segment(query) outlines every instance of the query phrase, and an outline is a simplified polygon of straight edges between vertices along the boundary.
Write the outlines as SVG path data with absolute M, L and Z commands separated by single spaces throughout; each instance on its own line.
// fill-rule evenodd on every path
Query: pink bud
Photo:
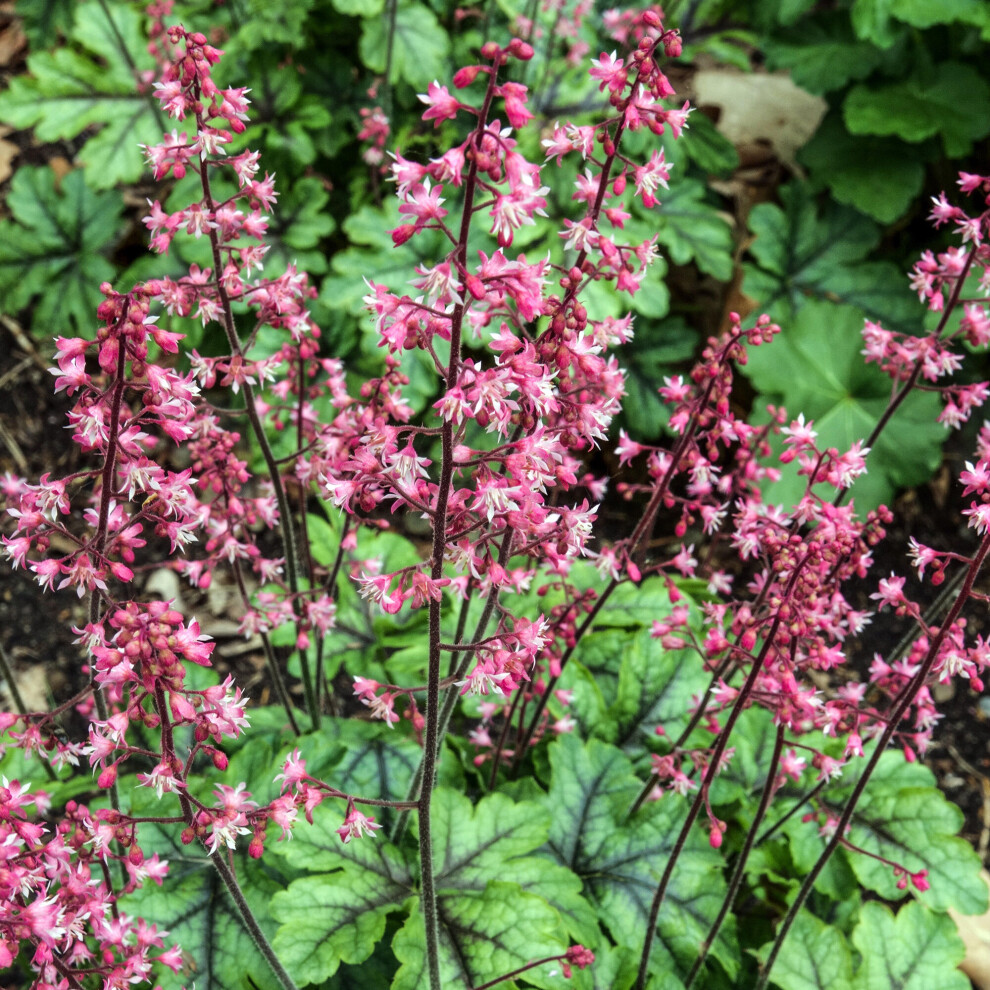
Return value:
M 97 785 L 99 789 L 108 789 L 115 783 L 117 776 L 117 768 L 115 763 L 101 772 L 97 780 Z
M 474 82 L 480 72 L 488 70 L 485 67 L 474 65 L 463 67 L 456 72 L 453 77 L 453 83 L 456 88 L 465 88 Z
M 416 233 L 416 227 L 412 224 L 404 224 L 395 229 L 390 232 L 394 246 L 400 246 L 408 241 Z
M 169 698 L 171 710 L 175 719 L 181 721 L 195 721 L 197 714 L 195 707 L 184 697 L 175 693 L 170 693 Z

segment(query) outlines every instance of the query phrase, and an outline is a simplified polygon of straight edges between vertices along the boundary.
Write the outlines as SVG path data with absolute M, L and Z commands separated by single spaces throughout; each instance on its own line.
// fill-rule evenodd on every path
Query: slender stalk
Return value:
M 277 461 L 269 443 L 258 411 L 253 388 L 249 381 L 241 383 L 245 399 L 245 410 L 266 465 L 278 506 L 280 521 L 279 529 L 285 561 L 286 577 L 292 597 L 293 610 L 299 615 L 299 565 L 290 506 Z M 209 230 L 209 239 L 212 252 L 216 287 L 221 306 L 222 322 L 232 354 L 243 361 L 244 353 L 234 321 L 231 300 L 221 278 L 223 263 L 218 239 L 215 230 Z M 317 704 L 307 650 L 298 650 L 307 709 L 314 729 L 318 729 L 320 724 L 320 712 Z M 211 189 L 208 173 L 208 161 L 202 161 L 199 170 L 204 199 L 208 210 L 212 213 L 216 208 Z M 197 115 L 197 128 L 202 129 L 203 121 Z
M 126 42 L 118 27 L 106 0 L 98 0 L 99 5 L 107 21 L 119 52 L 130 70 L 136 84 L 140 84 L 141 74 L 128 47 Z M 150 88 L 144 90 L 145 100 L 155 117 L 159 127 L 164 132 L 167 128 L 167 121 L 162 112 L 160 103 L 153 95 Z
M 990 534 L 985 534 L 975 556 L 969 566 L 961 589 L 946 618 L 932 639 L 926 656 L 915 675 L 905 687 L 852 792 L 835 827 L 832 837 L 804 881 L 789 911 L 780 926 L 769 956 L 754 990 L 764 990 L 781 947 L 797 916 L 807 900 L 820 873 L 843 839 L 856 807 L 883 753 L 889 744 L 908 708 L 927 679 L 940 652 L 941 646 L 971 595 L 975 580 L 990 550 Z
M 29 715 L 28 711 L 15 680 L 13 670 L 6 651 L 0 642 L 0 671 L 8 688 L 12 700 L 17 711 L 22 715 Z M 50 763 L 46 759 L 41 762 L 49 781 L 57 781 L 58 777 Z
M 827 780 L 822 780 L 806 793 L 803 798 L 798 799 L 794 806 L 763 832 L 757 839 L 755 844 L 760 845 L 772 835 L 790 819 L 810 802 L 824 789 L 828 782 Z
M 718 913 L 699 949 L 698 956 L 688 975 L 685 985 L 685 990 L 690 990 L 699 974 L 714 943 L 725 919 L 734 902 L 743 878 L 748 857 L 755 844 L 756 833 L 765 815 L 775 789 L 775 779 L 783 746 L 784 728 L 782 724 L 777 729 L 774 747 L 759 805 L 754 820 L 747 831 L 745 840 L 734 867 L 725 896 Z
M 282 990 L 297 990 L 296 985 L 282 964 L 264 933 L 246 900 L 233 872 L 224 857 L 223 852 L 219 849 L 209 855 L 210 860 L 235 904 L 245 929 L 258 949 L 264 957 Z
M 221 848 L 208 853 L 211 862 L 235 904 L 245 929 L 258 949 L 267 961 L 282 990 L 296 990 L 296 986 L 278 958 L 251 909 Z M 175 749 L 171 718 L 163 686 L 160 681 L 155 684 L 154 699 L 155 710 L 160 720 L 162 761 L 172 766 L 177 759 Z M 189 827 L 194 824 L 194 811 L 192 801 L 184 786 L 177 791 L 183 820 Z
M 897 410 L 917 385 L 923 371 L 925 360 L 923 356 L 917 359 L 911 373 L 889 403 L 869 436 L 863 446 L 871 450 Z M 955 307 L 959 301 L 962 289 L 976 255 L 979 245 L 974 243 L 967 256 L 960 274 L 956 281 L 949 299 L 944 307 L 939 323 L 930 336 L 935 339 L 941 336 Z M 853 488 L 844 488 L 835 496 L 834 503 L 838 507 L 851 492 Z
M 296 719 L 286 685 L 269 636 L 266 632 L 261 632 L 260 636 L 268 667 L 277 694 L 285 712 L 293 733 L 297 736 L 301 735 L 301 730 Z M 250 607 L 249 597 L 239 561 L 235 559 L 232 563 L 232 571 L 245 607 Z
M 0 671 L 6 684 L 15 707 L 19 714 L 23 715 L 27 715 L 28 711 L 15 679 L 12 667 L 5 649 L 0 641 Z
M 512 971 L 480 985 L 474 987 L 473 990 L 487 990 L 505 981 L 513 978 L 531 969 L 544 964 L 557 961 L 565 958 L 564 954 L 559 956 L 546 957 L 530 962 Z
M 316 673 L 315 677 L 317 697 L 317 704 L 320 705 L 322 694 L 326 695 L 331 714 L 337 715 L 337 703 L 333 692 L 329 690 L 325 678 L 325 656 L 324 639 L 321 635 L 317 640 L 316 655 Z M 350 516 L 344 515 L 339 544 L 333 566 L 324 586 L 327 593 L 336 600 L 337 593 L 336 582 L 345 557 L 344 543 L 350 524 Z
M 536 701 L 536 710 L 525 733 L 521 738 L 514 759 L 512 770 L 517 773 L 535 733 L 547 704 L 560 675 L 549 679 L 545 689 Z M 577 631 L 573 645 L 569 646 L 561 656 L 560 665 L 561 673 L 585 634 L 590 628 L 603 606 L 621 582 L 613 578 L 600 595 Z
M 392 87 L 390 78 L 392 68 L 396 29 L 398 0 L 387 0 L 385 16 L 387 21 L 386 36 L 386 55 L 383 80 L 384 91 L 382 97 L 382 109 L 387 119 L 392 120 Z
M 425 932 L 427 965 L 431 990 L 441 990 L 439 959 L 438 915 L 433 869 L 431 803 L 440 743 L 440 700 L 442 621 L 442 599 L 430 601 L 428 679 L 425 717 L 426 727 L 418 808 L 419 840 L 421 872 L 421 901 Z M 431 578 L 435 581 L 442 579 L 446 537 L 447 510 L 452 489 L 454 466 L 453 422 L 445 420 L 441 432 L 441 464 L 436 506 L 433 517 L 433 544 Z M 473 153 L 465 183 L 459 236 L 454 252 L 454 267 L 459 271 L 465 271 L 468 240 L 478 180 L 477 158 Z M 451 314 L 450 355 L 445 377 L 445 392 L 455 387 L 459 371 L 462 327 L 466 308 L 464 303 L 458 303 Z M 484 133 L 497 79 L 497 62 L 492 68 L 484 102 L 473 137 L 474 142 Z M 468 298 L 466 287 L 461 295 Z
M 108 533 L 111 500 L 115 485 L 117 446 L 120 427 L 120 415 L 123 404 L 127 350 L 127 341 L 118 337 L 117 368 L 111 395 L 111 405 L 107 430 L 107 453 L 102 470 L 100 500 L 97 523 L 97 530 L 93 543 L 94 552 L 102 558 Z M 101 685 L 95 683 L 95 665 L 91 675 L 96 709 L 100 720 L 106 722 L 109 714 Z M 98 591 L 94 588 L 89 595 L 89 622 L 95 625 L 100 619 L 100 601 Z M 116 780 L 109 787 L 111 807 L 116 811 L 120 811 L 120 798 Z M 126 321 L 131 301 L 129 295 L 125 300 L 121 314 L 116 324 L 115 330 Z
M 715 776 L 737 720 L 746 706 L 783 620 L 778 609 L 758 655 L 753 661 L 749 674 L 734 703 L 725 725 L 719 734 L 709 760 L 709 765 L 667 862 L 651 904 L 635 990 L 646 990 L 650 956 L 660 910 L 675 867 Z M 802 570 L 808 564 L 810 557 L 805 555 L 796 565 L 780 598 L 785 602 L 792 593 Z
M 447 690 L 440 710 L 438 736 L 439 740 L 443 740 L 459 696 L 453 683 Z M 477 642 L 483 638 L 498 599 L 499 591 L 496 587 L 491 587 L 471 642 Z M 448 680 L 457 681 L 464 677 L 475 656 L 475 650 L 465 650 L 458 661 L 456 653 L 452 654 L 452 663 L 457 662 L 448 676 Z M 424 767 L 422 760 L 410 784 L 407 800 L 415 800 L 420 791 Z M 509 557 L 513 531 L 508 527 L 504 535 L 497 562 L 504 566 Z M 408 823 L 408 813 L 404 810 L 398 817 L 390 837 L 393 843 L 398 842 Z M 463 634 L 463 625 L 466 621 L 466 610 L 462 609 L 458 624 L 458 639 Z

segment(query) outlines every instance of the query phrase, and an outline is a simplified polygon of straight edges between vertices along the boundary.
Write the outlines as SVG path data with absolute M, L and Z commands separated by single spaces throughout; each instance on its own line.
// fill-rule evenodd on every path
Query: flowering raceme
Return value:
M 294 267 L 265 279 L 266 232 L 278 195 L 256 152 L 224 153 L 248 120 L 247 89 L 218 87 L 211 74 L 222 54 L 202 35 L 174 26 L 155 35 L 163 70 L 153 93 L 178 126 L 145 153 L 156 178 L 198 179 L 195 201 L 171 213 L 154 199 L 144 220 L 155 252 L 166 255 L 177 236 L 209 243 L 212 264 L 117 292 L 105 284 L 96 340 L 57 338 L 54 387 L 71 398 L 72 440 L 99 466 L 62 478 L 3 480 L 11 527 L 3 539 L 6 557 L 45 589 L 70 588 L 89 599 L 89 619 L 78 631 L 93 687 L 71 702 L 89 721 L 85 743 L 63 739 L 56 714 L 3 716 L 8 741 L 54 765 L 87 761 L 103 790 L 123 780 L 172 811 L 156 817 L 69 802 L 53 839 L 23 809 L 45 810 L 45 793 L 4 781 L 0 844 L 16 851 L 0 917 L 0 965 L 29 945 L 40 987 L 96 973 L 112 988 L 148 979 L 153 961 L 178 971 L 181 952 L 163 949 L 165 934 L 119 914 L 116 901 L 148 879 L 161 883 L 168 867 L 138 844 L 144 824 L 171 828 L 210 859 L 281 986 L 294 986 L 239 891 L 230 853 L 263 856 L 272 824 L 283 842 L 329 798 L 344 807 L 336 833 L 349 852 L 383 828 L 361 805 L 401 812 L 390 839 L 401 840 L 403 816 L 416 812 L 426 971 L 436 987 L 441 967 L 431 839 L 432 794 L 443 741 L 460 698 L 473 721 L 465 750 L 494 786 L 500 773 L 515 773 L 541 738 L 574 734 L 573 691 L 558 681 L 615 592 L 649 581 L 664 588 L 671 607 L 649 629 L 658 651 L 688 655 L 708 680 L 677 739 L 658 724 L 648 780 L 633 809 L 662 796 L 688 804 L 681 840 L 704 812 L 710 847 L 720 849 L 729 828 L 712 807 L 712 781 L 736 759 L 731 732 L 748 707 L 770 712 L 778 743 L 767 763 L 764 808 L 787 783 L 829 784 L 853 761 L 869 761 L 894 739 L 912 756 L 925 753 L 938 715 L 930 687 L 957 677 L 981 687 L 988 649 L 967 641 L 961 613 L 990 540 L 990 427 L 962 477 L 981 551 L 969 558 L 912 543 L 914 567 L 940 584 L 947 566 L 961 564 L 968 582 L 945 622 L 932 622 L 895 573 L 876 584 L 876 610 L 912 618 L 920 628 L 904 656 L 875 658 L 866 681 L 821 691 L 870 617 L 850 590 L 866 579 L 892 514 L 883 506 L 860 519 L 843 497 L 868 466 L 872 437 L 843 450 L 821 447 L 813 423 L 774 409 L 768 426 L 751 426 L 733 398 L 734 370 L 781 331 L 764 315 L 748 326 L 734 313 L 725 332 L 707 341 L 691 374 L 667 377 L 657 391 L 670 412 L 666 441 L 649 445 L 619 434 L 618 464 L 642 469 L 618 491 L 643 509 L 630 535 L 606 546 L 596 532 L 608 479 L 591 473 L 591 453 L 607 442 L 626 389 L 618 348 L 634 336 L 633 316 L 596 318 L 582 299 L 597 282 L 623 300 L 646 291 L 657 239 L 629 240 L 623 227 L 636 210 L 660 208 L 671 175 L 662 147 L 631 157 L 622 141 L 628 131 L 681 137 L 689 110 L 666 104 L 674 92 L 661 66 L 681 44 L 654 9 L 606 15 L 613 38 L 634 48 L 590 59 L 589 79 L 609 105 L 598 124 L 555 123 L 542 137 L 543 162 L 528 160 L 518 133 L 534 121 L 526 85 L 507 77 L 535 55 L 529 41 L 486 42 L 476 63 L 420 94 L 427 131 L 458 136 L 437 157 L 418 162 L 396 150 L 387 169 L 399 203 L 394 245 L 435 236 L 445 252 L 409 271 L 409 292 L 370 281 L 365 301 L 384 370 L 351 394 L 341 361 L 322 355 L 308 277 Z M 157 553 L 200 591 L 225 572 L 240 595 L 240 631 L 260 638 L 288 731 L 318 730 L 326 709 L 355 711 L 416 738 L 422 763 L 406 797 L 364 798 L 312 775 L 298 746 L 282 763 L 279 795 L 266 803 L 243 779 L 200 786 L 205 766 L 227 771 L 226 747 L 249 729 L 248 705 L 232 678 L 200 688 L 196 669 L 212 665 L 213 643 L 173 602 L 127 597 L 137 571 Z M 352 669 L 350 698 L 325 674 L 323 644 L 347 595 L 366 602 L 371 616 L 422 632 L 425 677 L 397 685 Z M 953 344 L 990 341 L 986 307 L 967 302 L 958 331 L 911 338 L 867 323 L 864 353 L 894 380 L 896 395 L 950 377 L 962 361 Z M 912 282 L 934 310 L 954 310 L 967 273 L 986 264 L 984 212 L 974 219 L 940 199 L 934 219 L 954 223 L 968 248 L 921 260 Z M 549 252 L 512 249 L 522 230 L 552 223 L 547 174 L 567 159 L 576 165 L 572 205 Z M 359 552 L 363 537 L 414 519 L 426 521 L 430 546 L 414 564 Z M 319 497 L 340 515 L 337 554 L 316 561 L 307 543 L 307 501 Z M 438 391 L 421 413 L 413 407 L 404 357 L 415 351 L 435 373 Z M 790 462 L 807 483 L 796 506 L 767 505 L 759 492 Z M 846 836 L 849 815 L 814 802 L 807 823 L 827 840 L 862 855 Z M 958 425 L 987 397 L 986 385 L 944 386 L 946 423 Z M 270 633 L 289 630 L 306 712 L 295 705 Z M 185 350 L 181 321 L 194 320 L 225 337 L 228 354 Z M 656 893 L 645 935 L 639 986 L 645 986 L 657 916 L 677 860 L 673 853 Z M 389 124 L 377 110 L 364 113 L 367 162 L 379 164 Z M 901 885 L 926 890 L 928 874 L 879 857 Z M 557 959 L 583 970 L 595 956 L 575 945 Z M 277 350 L 251 348 L 262 326 L 281 333 Z M 709 589 L 702 605 L 685 594 L 701 577 Z M 964 191 L 986 190 L 988 180 L 965 176 Z M 782 456 L 770 456 L 770 433 L 784 436 Z M 99 963 L 89 961 L 95 943 L 109 946 Z M 269 437 L 289 437 L 275 456 Z M 245 455 L 249 431 L 260 457 Z

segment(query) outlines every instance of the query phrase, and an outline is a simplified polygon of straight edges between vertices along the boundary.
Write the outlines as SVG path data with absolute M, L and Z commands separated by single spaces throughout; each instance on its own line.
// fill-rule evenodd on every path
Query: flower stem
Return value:
M 719 911 L 699 949 L 698 956 L 687 977 L 684 990 L 691 990 L 717 937 L 725 918 L 733 904 L 742 881 L 748 857 L 755 843 L 756 833 L 765 815 L 775 788 L 775 779 L 783 746 L 784 726 L 780 725 L 777 729 L 773 752 L 761 798 L 755 817 L 748 829 L 744 843 L 734 867 L 725 896 Z
M 278 505 L 280 525 L 279 529 L 285 561 L 286 577 L 292 597 L 293 610 L 299 615 L 299 566 L 291 510 L 277 461 L 269 443 L 259 414 L 253 388 L 250 382 L 244 380 L 241 384 L 245 399 L 245 410 L 263 457 Z M 243 359 L 243 348 L 234 322 L 231 300 L 221 277 L 223 265 L 218 238 L 215 230 L 209 230 L 209 237 L 213 258 L 216 289 L 221 306 L 223 326 L 232 354 Z M 320 713 L 317 705 L 307 649 L 299 649 L 299 657 L 305 698 L 313 729 L 319 729 Z M 203 161 L 199 169 L 205 204 L 212 215 L 216 211 L 208 174 L 207 162 Z M 197 117 L 197 127 L 202 129 L 202 121 Z
M 951 609 L 931 641 L 927 655 L 915 675 L 905 687 L 836 824 L 832 837 L 807 876 L 780 927 L 770 953 L 754 990 L 765 990 L 773 966 L 781 948 L 798 914 L 807 900 L 820 873 L 843 839 L 845 831 L 872 775 L 906 712 L 926 680 L 940 653 L 941 645 L 957 620 L 972 592 L 975 580 L 990 550 L 990 534 L 986 534 L 966 572 L 964 583 Z
M 297 990 L 296 985 L 282 964 L 264 933 L 246 900 L 233 872 L 225 859 L 222 849 L 218 849 L 209 855 L 212 863 L 237 909 L 245 929 L 269 965 L 282 990 Z

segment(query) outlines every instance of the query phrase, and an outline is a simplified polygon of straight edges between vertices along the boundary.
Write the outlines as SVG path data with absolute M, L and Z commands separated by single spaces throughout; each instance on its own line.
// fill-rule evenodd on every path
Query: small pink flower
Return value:
M 381 829 L 381 825 L 375 822 L 373 816 L 366 816 L 355 808 L 353 802 L 349 802 L 347 814 L 342 825 L 336 830 L 345 845 L 353 838 L 359 838 L 366 835 L 374 838 L 374 830 Z

